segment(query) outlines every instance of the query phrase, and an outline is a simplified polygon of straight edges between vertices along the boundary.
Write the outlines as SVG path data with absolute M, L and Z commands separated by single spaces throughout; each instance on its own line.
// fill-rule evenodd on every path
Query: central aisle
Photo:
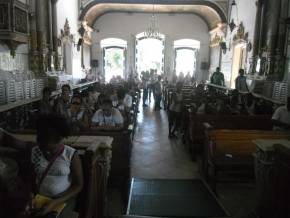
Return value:
M 167 112 L 163 110 L 158 111 L 154 111 L 154 102 L 153 100 L 149 106 L 144 108 L 140 105 L 140 112 L 138 115 L 138 121 L 133 146 L 131 164 L 131 176 L 139 178 L 154 178 L 187 179 L 197 178 L 198 174 L 197 164 L 191 161 L 190 157 L 184 146 L 181 142 L 181 140 L 175 139 L 168 140 L 168 123 Z

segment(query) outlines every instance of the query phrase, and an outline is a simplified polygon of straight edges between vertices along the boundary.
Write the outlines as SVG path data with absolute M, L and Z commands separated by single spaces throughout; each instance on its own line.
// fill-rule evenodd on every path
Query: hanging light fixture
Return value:
M 158 24 L 157 19 L 155 12 L 155 9 L 154 0 L 153 0 L 152 9 L 152 14 L 149 19 L 149 23 L 147 28 L 145 32 L 145 37 L 150 38 L 160 38 L 160 33 Z
M 232 0 L 231 7 L 231 14 L 232 14 L 234 7 L 236 10 L 236 24 L 234 18 L 232 18 L 230 23 L 229 24 L 230 31 L 233 32 L 233 31 L 237 26 L 238 23 L 239 25 L 238 14 L 238 8 L 235 0 Z

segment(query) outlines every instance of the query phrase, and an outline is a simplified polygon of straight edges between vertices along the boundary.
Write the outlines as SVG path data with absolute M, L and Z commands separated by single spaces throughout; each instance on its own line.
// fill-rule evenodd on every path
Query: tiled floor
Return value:
M 154 105 L 152 101 L 149 107 L 144 108 L 140 105 L 140 112 L 138 115 L 138 124 L 133 145 L 131 164 L 131 176 L 139 178 L 155 178 L 178 179 L 188 179 L 199 178 L 198 167 L 197 163 L 191 160 L 187 150 L 180 140 L 177 139 L 169 140 L 168 135 L 168 129 L 167 114 L 165 110 L 158 111 L 154 111 Z M 217 189 L 219 198 L 229 212 L 236 218 L 245 218 L 248 213 L 254 208 L 255 202 L 255 190 L 253 185 L 243 184 L 218 184 Z M 109 213 L 112 215 L 120 214 L 121 208 L 119 193 L 115 190 L 110 190 L 109 195 Z
M 169 140 L 168 135 L 168 128 L 167 115 L 164 110 L 158 111 L 153 111 L 153 102 L 149 107 L 144 108 L 140 107 L 140 112 L 138 118 L 138 126 L 137 128 L 133 147 L 131 163 L 132 164 L 131 173 L 132 177 L 147 178 L 174 178 L 187 179 L 194 178 L 198 175 L 196 164 L 190 160 L 188 153 L 183 145 L 177 139 Z

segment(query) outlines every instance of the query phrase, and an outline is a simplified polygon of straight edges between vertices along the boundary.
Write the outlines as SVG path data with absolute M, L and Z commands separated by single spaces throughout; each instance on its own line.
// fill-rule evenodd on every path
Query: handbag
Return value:
M 29 218 L 54 218 L 58 217 L 58 216 L 64 208 L 66 204 L 64 203 L 61 204 L 56 206 L 55 211 L 53 211 L 43 216 L 39 215 L 41 210 L 43 209 L 41 208 L 52 200 L 52 199 L 48 197 L 38 194 L 34 197 L 34 199 L 36 208 L 32 210 L 30 215 Z M 50 169 L 57 158 L 63 153 L 64 149 L 64 145 L 62 143 L 59 148 L 55 154 L 52 158 L 45 170 L 41 176 L 39 181 L 37 184 L 37 192 L 39 192 L 40 187 L 43 181 L 47 175 Z

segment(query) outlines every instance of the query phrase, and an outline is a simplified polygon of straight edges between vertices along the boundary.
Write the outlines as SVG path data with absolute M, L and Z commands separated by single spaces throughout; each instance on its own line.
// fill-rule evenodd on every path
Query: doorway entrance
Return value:
M 185 75 L 189 74 L 192 78 L 196 73 L 197 65 L 197 57 L 198 51 L 200 48 L 200 42 L 196 40 L 192 39 L 182 39 L 174 41 L 175 55 L 175 68 L 176 76 L 178 76 L 181 74 Z
M 141 33 L 136 36 L 136 70 L 140 76 L 141 71 L 150 71 L 150 69 L 152 69 L 157 70 L 157 74 L 161 74 L 164 70 L 164 58 L 165 36 L 161 34 L 160 33 L 160 38 L 147 38 L 144 33 Z
M 123 40 L 119 39 L 109 38 L 101 41 L 101 46 L 103 49 L 103 71 L 105 79 L 106 82 L 110 82 L 110 80 L 114 77 L 119 77 L 124 78 L 125 74 L 125 70 L 126 66 L 125 66 L 127 42 Z

